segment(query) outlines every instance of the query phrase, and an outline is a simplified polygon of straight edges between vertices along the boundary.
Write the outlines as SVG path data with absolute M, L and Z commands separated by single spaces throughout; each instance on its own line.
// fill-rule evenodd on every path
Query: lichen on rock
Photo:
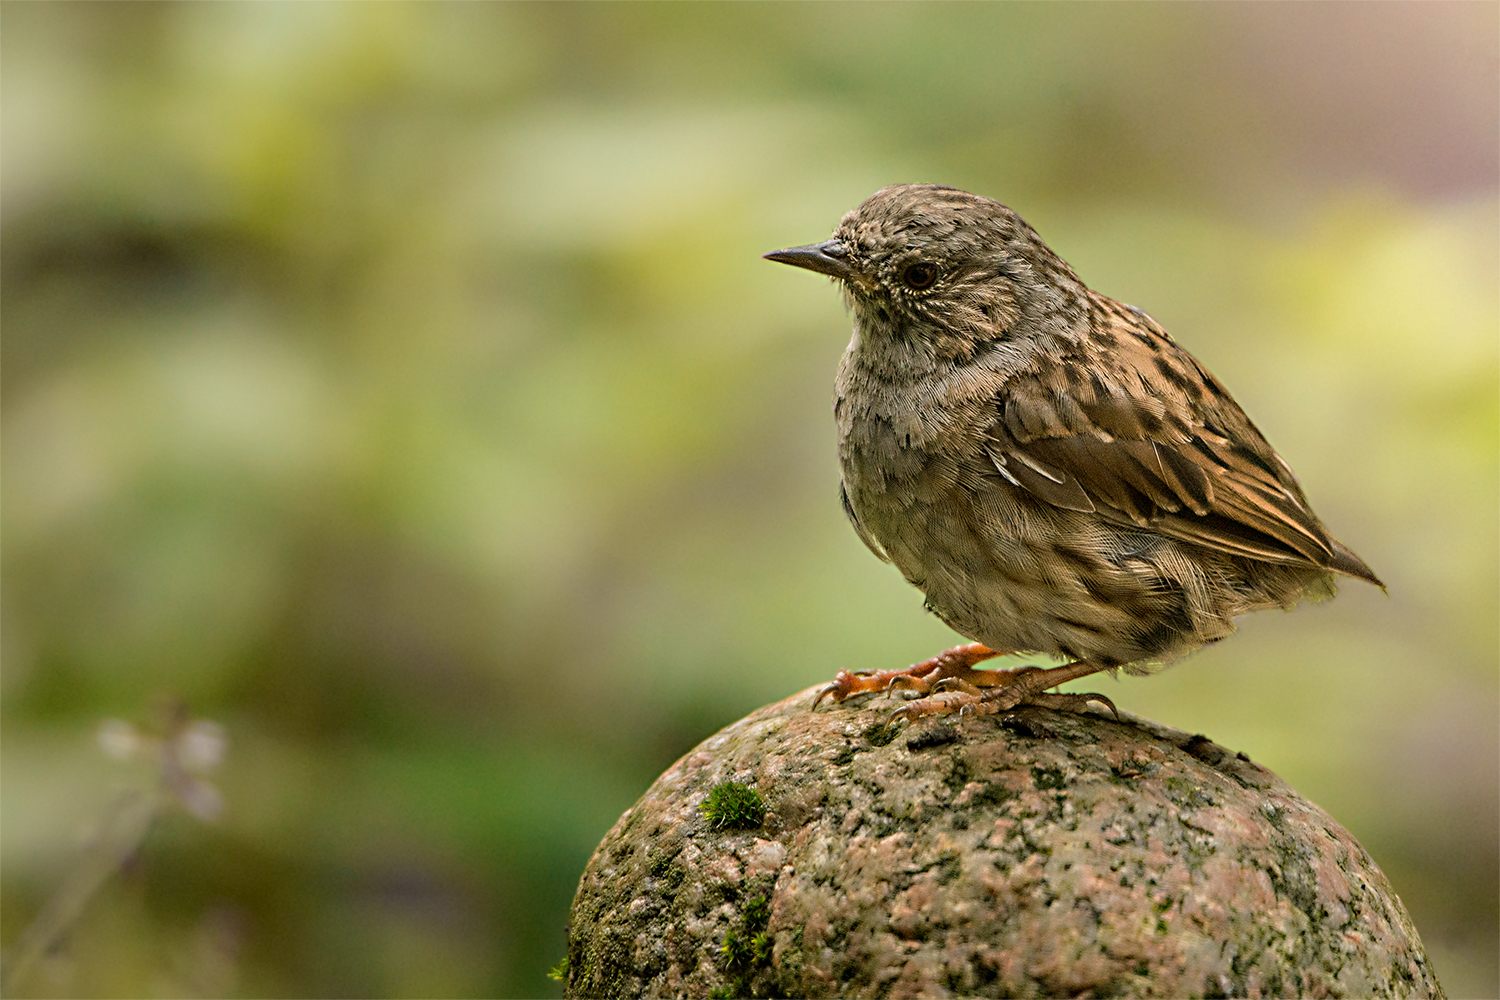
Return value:
M 1346 830 L 1267 770 L 1211 741 L 1143 721 L 1025 709 L 1007 716 L 926 720 L 908 728 L 885 726 L 888 701 L 811 712 L 811 690 L 756 711 L 706 740 L 665 772 L 604 838 L 583 875 L 569 921 L 568 997 L 840 996 L 1439 997 L 1443 994 L 1409 917 L 1374 862 Z M 766 809 L 757 828 L 720 829 L 703 807 L 714 787 L 753 790 Z

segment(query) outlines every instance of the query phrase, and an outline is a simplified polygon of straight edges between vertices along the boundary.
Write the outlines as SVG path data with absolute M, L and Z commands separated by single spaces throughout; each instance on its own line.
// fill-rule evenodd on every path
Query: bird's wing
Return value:
M 882 561 L 888 563 L 892 561 L 889 555 L 869 531 L 858 516 L 849 498 L 846 486 L 841 479 L 839 491 L 841 504 L 848 519 L 859 537 L 873 554 Z
M 1086 382 L 1053 372 L 1010 379 L 997 400 L 998 413 L 987 440 L 989 455 L 1002 476 L 1042 500 L 1062 508 L 1090 512 L 1219 551 L 1277 563 L 1319 566 L 1380 583 L 1372 571 L 1330 534 L 1310 508 L 1290 469 L 1212 376 L 1168 340 L 1156 348 L 1171 351 L 1174 365 L 1190 364 L 1205 381 L 1198 401 L 1170 385 L 1154 387 L 1144 378 L 1121 378 L 1105 390 L 1098 379 Z M 1065 379 L 1073 384 L 1065 392 L 1058 387 Z

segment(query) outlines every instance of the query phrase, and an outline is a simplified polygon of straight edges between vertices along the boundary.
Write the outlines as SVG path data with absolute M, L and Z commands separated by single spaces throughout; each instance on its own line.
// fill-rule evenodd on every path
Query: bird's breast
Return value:
M 985 417 L 981 408 L 961 401 L 954 405 L 939 404 L 934 384 L 921 381 L 902 383 L 862 379 L 857 372 L 844 372 L 835 404 L 839 456 L 845 496 L 857 526 L 892 554 L 916 547 L 932 510 L 962 504 L 963 486 L 978 487 L 977 478 L 993 474 L 981 446 Z

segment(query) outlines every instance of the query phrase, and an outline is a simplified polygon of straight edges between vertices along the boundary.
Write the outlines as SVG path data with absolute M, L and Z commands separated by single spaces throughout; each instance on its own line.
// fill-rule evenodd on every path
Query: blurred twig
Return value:
M 105 881 L 135 854 L 155 820 L 171 805 L 179 805 L 203 821 L 214 820 L 222 810 L 222 799 L 216 787 L 202 777 L 221 761 L 226 743 L 221 725 L 206 719 L 192 719 L 185 705 L 177 700 L 163 702 L 161 733 L 145 732 L 122 720 L 106 720 L 97 733 L 100 747 L 107 754 L 121 759 L 146 758 L 155 763 L 160 780 L 151 788 L 127 790 L 108 807 L 95 834 L 88 841 L 70 872 L 6 955 L 0 970 L 0 995 L 13 995 L 15 985 L 24 981 L 39 961 L 56 946 L 76 924 Z
M 161 788 L 130 790 L 116 799 L 107 812 L 98 832 L 86 846 L 70 873 L 9 951 L 0 974 L 0 993 L 9 996 L 17 983 L 23 982 L 40 959 L 52 950 L 82 915 L 88 904 L 109 876 L 121 867 L 138 848 L 154 820 L 169 800 Z

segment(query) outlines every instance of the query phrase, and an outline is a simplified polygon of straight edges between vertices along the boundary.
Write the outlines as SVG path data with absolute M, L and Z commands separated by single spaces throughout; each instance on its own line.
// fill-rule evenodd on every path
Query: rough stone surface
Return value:
M 1374 862 L 1347 831 L 1266 769 L 1205 739 L 1127 716 L 1124 722 L 1029 709 L 1004 717 L 923 719 L 913 726 L 885 727 L 888 699 L 810 713 L 811 690 L 754 712 L 705 741 L 666 771 L 605 837 L 584 873 L 571 913 L 567 996 L 1079 997 L 1441 997 L 1441 989 L 1409 917 Z M 712 831 L 701 807 L 712 787 L 727 780 L 755 788 L 768 808 L 759 829 Z

